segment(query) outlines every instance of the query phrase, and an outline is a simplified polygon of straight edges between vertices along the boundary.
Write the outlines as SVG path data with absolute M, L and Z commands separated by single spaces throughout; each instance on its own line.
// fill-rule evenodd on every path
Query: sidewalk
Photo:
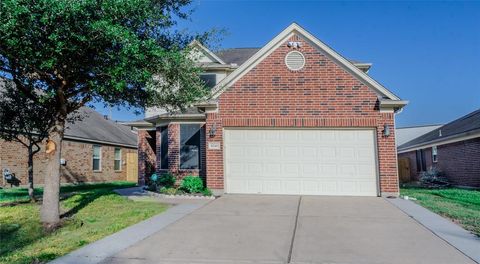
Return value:
M 398 199 L 386 199 L 398 208 L 435 234 L 436 235 L 476 262 L 480 264 L 480 238 L 465 230 L 461 227 L 446 219 L 411 201 L 397 198 Z
M 89 264 L 98 263 L 111 256 L 150 236 L 208 203 L 211 200 L 179 199 L 163 199 L 152 197 L 144 193 L 140 187 L 115 190 L 116 192 L 133 200 L 148 200 L 172 205 L 172 207 L 160 214 L 132 226 L 126 228 L 118 232 L 92 243 L 54 260 L 49 263 L 56 264 L 70 264 L 85 263 Z

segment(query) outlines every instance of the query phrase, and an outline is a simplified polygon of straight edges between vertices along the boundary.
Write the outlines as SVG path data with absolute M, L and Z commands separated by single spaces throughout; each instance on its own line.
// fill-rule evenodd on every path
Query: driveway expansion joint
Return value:
M 295 220 L 293 232 L 291 242 L 288 256 L 287 261 L 287 263 L 291 263 L 292 253 L 293 253 L 293 249 L 295 238 L 296 232 L 298 225 L 298 221 L 300 209 L 301 204 L 302 200 L 302 196 L 300 196 L 298 202 L 297 207 Z

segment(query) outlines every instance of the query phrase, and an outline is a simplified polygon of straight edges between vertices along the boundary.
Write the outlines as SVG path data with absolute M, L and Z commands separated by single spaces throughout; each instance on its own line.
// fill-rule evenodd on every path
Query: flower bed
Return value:
M 150 194 L 158 197 L 169 198 L 202 198 L 215 199 L 210 189 L 204 187 L 203 181 L 199 177 L 193 176 L 187 176 L 183 179 L 179 185 L 176 185 L 176 180 L 174 176 L 170 173 L 166 173 L 159 177 L 154 173 L 150 178 L 150 184 L 147 190 Z

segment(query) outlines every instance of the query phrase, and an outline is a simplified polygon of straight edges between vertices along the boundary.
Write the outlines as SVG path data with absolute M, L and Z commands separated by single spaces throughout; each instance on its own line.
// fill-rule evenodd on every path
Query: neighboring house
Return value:
M 62 147 L 61 183 L 100 182 L 122 180 L 136 180 L 138 176 L 137 135 L 131 128 L 108 119 L 92 109 L 85 106 L 79 110 L 79 115 L 82 119 L 73 123 L 68 123 Z M 27 185 L 27 149 L 19 143 L 0 140 L 0 171 L 7 167 L 21 181 L 21 185 Z M 41 151 L 34 156 L 34 183 L 43 185 L 46 169 L 46 162 L 45 145 L 41 143 Z M 0 185 L 6 185 L 5 179 L 1 178 Z
M 214 53 L 198 43 L 194 43 L 199 60 L 206 73 L 201 76 L 211 88 L 210 100 L 200 102 L 183 112 L 165 113 L 157 109 L 146 109 L 146 118 L 135 125 L 139 130 L 139 183 L 144 184 L 152 172 L 163 173 L 169 171 L 180 178 L 186 175 L 198 175 L 204 179 L 208 187 L 219 193 L 344 195 L 376 196 L 381 195 L 398 195 L 398 183 L 394 125 L 395 113 L 408 102 L 402 100 L 366 74 L 372 64 L 347 60 L 308 32 L 296 24 L 292 24 L 262 48 L 230 49 Z
M 395 137 L 397 146 L 403 145 L 403 144 L 408 142 L 416 138 L 429 132 L 442 126 L 443 125 L 436 124 L 434 125 L 423 125 L 407 127 L 397 127 L 396 129 L 396 133 Z
M 480 188 L 480 109 L 431 131 L 404 144 L 398 146 L 398 158 L 408 158 L 410 165 L 411 180 L 418 180 L 419 173 L 433 166 L 443 171 L 448 179 L 455 185 L 460 186 Z

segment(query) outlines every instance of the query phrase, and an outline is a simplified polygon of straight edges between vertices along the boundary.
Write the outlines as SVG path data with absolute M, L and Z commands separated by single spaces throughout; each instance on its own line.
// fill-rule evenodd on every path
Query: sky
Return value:
M 401 98 L 410 102 L 396 118 L 397 127 L 446 123 L 480 108 L 480 2 L 381 2 L 377 1 L 367 2 L 271 1 L 213 1 L 197 0 L 190 5 L 194 10 L 189 21 L 183 21 L 177 26 L 192 32 L 201 32 L 216 28 L 225 29 L 227 33 L 215 48 L 248 47 L 262 47 L 291 23 L 296 22 L 346 58 L 374 63 L 369 74 L 378 81 Z M 127 120 L 142 119 L 142 115 L 136 116 L 131 109 L 112 109 L 112 119 Z M 100 106 L 96 109 L 105 114 L 110 112 Z

